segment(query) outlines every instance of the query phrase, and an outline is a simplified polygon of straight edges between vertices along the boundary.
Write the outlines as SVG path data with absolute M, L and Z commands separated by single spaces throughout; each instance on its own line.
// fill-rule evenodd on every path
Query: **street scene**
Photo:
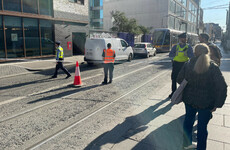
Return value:
M 230 150 L 230 68 L 230 14 L 230 1 L 184 0 L 146 0 L 142 1 L 124 0 L 14 0 L 0 0 L 0 7 L 0 150 L 7 150 L 164 150 Z

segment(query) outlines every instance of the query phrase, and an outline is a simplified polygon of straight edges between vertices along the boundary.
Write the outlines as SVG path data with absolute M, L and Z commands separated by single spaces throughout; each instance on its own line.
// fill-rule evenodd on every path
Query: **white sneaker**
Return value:
M 185 150 L 192 149 L 196 149 L 197 147 L 197 145 L 193 144 L 191 145 L 190 145 L 186 147 L 184 147 Z

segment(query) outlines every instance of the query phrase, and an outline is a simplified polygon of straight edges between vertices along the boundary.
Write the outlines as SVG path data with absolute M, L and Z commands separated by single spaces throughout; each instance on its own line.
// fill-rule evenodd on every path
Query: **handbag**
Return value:
M 174 104 L 180 104 L 178 103 L 182 102 L 182 97 L 183 91 L 185 87 L 186 86 L 188 81 L 184 79 L 180 85 L 177 89 L 173 94 L 171 98 L 171 103 Z

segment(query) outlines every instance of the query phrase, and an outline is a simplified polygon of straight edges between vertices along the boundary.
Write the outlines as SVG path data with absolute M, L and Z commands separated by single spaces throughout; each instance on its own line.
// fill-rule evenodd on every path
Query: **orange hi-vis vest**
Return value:
M 110 49 L 105 50 L 104 48 L 104 63 L 114 63 L 115 59 L 114 54 L 115 56 L 115 51 L 111 49 Z

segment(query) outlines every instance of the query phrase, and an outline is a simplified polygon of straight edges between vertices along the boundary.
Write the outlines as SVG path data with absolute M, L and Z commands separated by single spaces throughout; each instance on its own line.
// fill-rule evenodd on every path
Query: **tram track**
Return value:
M 11 116 L 0 119 L 0 123 L 7 121 L 11 119 L 13 119 L 17 117 L 33 111 L 49 105 L 57 102 L 62 100 L 63 99 L 70 97 L 75 94 L 76 93 L 66 96 L 63 97 L 58 99 L 55 99 L 50 102 L 43 104 L 40 105 L 35 107 L 19 113 L 17 114 L 11 115 Z M 141 71 L 153 66 L 154 65 L 148 65 L 144 67 L 133 71 L 116 77 L 112 80 L 116 80 L 122 78 L 131 74 L 133 74 L 139 71 Z M 16 98 L 15 101 L 22 100 L 22 99 L 42 93 L 52 90 L 54 90 L 58 88 L 60 88 L 60 87 L 59 85 L 58 87 L 56 87 L 44 90 L 39 92 L 33 93 L 23 97 L 20 97 Z M 99 74 L 97 75 L 83 79 L 84 82 L 85 80 L 95 78 L 102 75 L 103 74 Z M 63 87 L 68 85 L 71 83 L 68 83 L 62 86 L 60 86 Z M 0 105 L 8 103 L 6 102 L 4 103 L 0 103 Z M 15 100 L 13 99 L 14 100 L 10 100 L 9 102 L 13 102 Z
M 87 115 L 88 117 L 93 116 L 90 114 L 96 114 L 93 112 L 99 112 L 98 109 L 102 110 L 107 107 L 118 101 L 127 95 L 127 93 L 131 93 L 130 92 L 130 88 L 132 89 L 131 85 L 125 92 L 116 94 L 116 98 L 113 98 L 112 101 L 109 101 L 103 100 L 103 103 L 101 103 L 90 108 L 90 111 L 86 111 L 86 114 L 85 112 L 79 116 L 75 117 L 75 119 L 73 119 L 73 118 L 66 121 L 67 125 L 68 126 L 62 126 L 62 124 L 58 125 L 62 127 L 54 127 L 52 127 L 51 132 L 53 134 L 47 134 L 49 135 L 53 135 L 54 132 L 57 133 L 61 132 L 65 129 L 63 128 L 67 128 L 75 123 L 79 122 L 78 124 L 83 121 L 87 119 Z M 75 94 L 75 93 L 70 95 L 62 97 L 59 99 L 55 99 L 49 102 L 35 107 L 24 111 L 17 114 L 12 115 L 1 119 L 0 121 L 1 125 L 2 123 L 6 124 L 6 122 L 10 121 L 11 123 L 16 121 L 21 120 L 26 117 L 26 116 L 31 118 L 31 115 L 29 115 L 23 116 L 26 114 L 30 114 L 33 112 L 35 112 L 32 114 L 37 114 L 38 113 L 33 111 L 37 110 L 39 110 L 43 108 L 43 110 L 49 109 L 48 105 L 54 104 L 58 105 L 60 104 L 56 102 L 61 102 L 61 100 L 69 99 L 70 98 L 71 100 L 71 96 Z M 161 75 L 161 70 L 159 73 L 157 70 L 158 67 L 156 67 L 152 68 L 151 67 L 158 63 L 153 64 L 151 63 L 147 63 L 147 65 L 142 65 L 142 67 L 138 69 L 134 68 L 136 69 L 132 71 L 128 71 L 128 72 L 129 73 L 120 75 L 114 78 L 114 80 L 117 80 L 123 78 L 123 77 L 128 78 L 128 76 L 133 76 L 137 74 L 141 74 L 141 72 L 144 72 L 148 70 L 149 70 L 150 67 L 152 71 L 153 73 L 153 70 L 156 70 L 154 74 L 156 74 L 156 75 L 150 82 L 156 78 L 164 74 L 164 71 Z M 40 134 L 45 134 L 44 131 L 38 134 L 34 133 L 37 137 L 40 137 Z M 99 86 L 102 88 L 97 88 L 97 89 L 99 92 L 103 90 L 103 86 Z M 83 91 L 77 94 L 81 95 L 84 94 L 85 91 L 83 90 Z M 134 90 L 142 87 L 140 86 L 138 86 L 138 87 L 132 90 L 131 91 L 136 91 Z M 44 138 L 38 138 L 41 139 L 47 139 L 47 135 L 45 135 Z M 34 143 L 41 143 L 41 141 L 37 140 L 39 141 Z M 82 98 L 75 98 L 80 100 Z M 98 78 L 99 74 L 95 77 Z M 140 84 L 143 86 L 144 86 L 144 84 Z M 109 87 L 111 85 L 108 85 L 108 89 Z M 19 117 L 22 119 L 17 119 Z M 32 147 L 30 146 L 32 145 L 28 146 L 26 147 Z M 140 65 L 140 63 L 136 64 L 139 65 Z M 90 78 L 93 79 L 94 77 Z M 146 84 L 148 83 L 146 82 L 145 82 Z M 41 93 L 43 92 L 41 91 L 40 91 Z M 30 97 L 29 95 L 28 99 Z M 59 129 L 57 130 L 56 128 L 57 128 Z M 25 145 L 27 143 L 26 141 Z M 13 120 L 16 119 L 18 120 Z
M 115 103 L 125 97 L 129 95 L 135 91 L 141 88 L 147 84 L 148 84 L 159 77 L 166 74 L 169 71 L 163 71 L 157 75 L 149 80 L 145 82 L 139 86 L 120 96 L 114 99 L 110 102 L 109 102 L 104 105 L 103 105 L 96 110 L 86 115 L 75 122 L 63 128 L 56 132 L 52 135 L 50 135 L 47 137 L 43 139 L 38 142 L 27 148 L 26 149 L 30 150 L 34 150 L 38 148 L 42 145 L 57 137 L 67 131 L 71 129 L 77 125 L 91 117 L 104 109 Z
M 67 82 L 69 83 L 66 83 L 56 86 L 51 87 L 47 89 L 41 91 L 30 93 L 32 94 L 28 94 L 24 96 L 18 96 L 15 98 L 9 99 L 4 101 L 0 101 L 0 106 L 6 104 L 21 100 L 31 96 L 37 95 L 42 93 L 54 90 L 60 88 L 67 86 L 72 84 L 72 82 Z M 148 59 L 147 61 L 145 60 L 146 61 L 141 60 L 136 63 L 129 65 L 127 66 L 132 67 L 133 67 L 137 65 L 141 65 L 139 64 L 146 62 L 153 61 L 157 60 L 156 61 L 162 57 L 153 57 L 153 59 Z M 96 74 L 95 77 L 96 77 L 98 73 L 96 72 L 101 71 L 101 68 L 87 72 L 90 74 Z M 1 91 L 2 95 L 2 96 L 9 95 L 11 95 L 9 94 L 13 92 L 7 92 L 7 90 L 3 90 Z M 123 65 L 118 67 L 120 68 L 116 68 L 116 71 L 119 72 L 119 69 L 123 69 L 121 68 L 126 64 L 121 64 Z M 16 93 L 17 89 L 14 89 L 14 93 Z M 86 78 L 84 79 L 83 80 L 83 81 L 88 79 Z M 101 75 L 103 75 L 102 73 Z M 91 78 L 90 76 L 89 78 Z

